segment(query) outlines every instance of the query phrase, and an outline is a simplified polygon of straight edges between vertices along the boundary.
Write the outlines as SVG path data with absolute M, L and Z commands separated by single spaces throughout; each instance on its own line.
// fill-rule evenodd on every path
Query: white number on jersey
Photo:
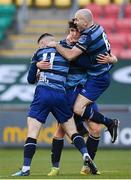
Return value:
M 51 64 L 50 70 L 51 68 L 52 70 L 53 64 L 53 62 L 55 57 L 55 53 L 50 53 L 50 57 L 49 61 Z M 46 61 L 47 59 L 47 57 L 48 53 L 44 53 L 43 55 L 43 59 L 41 60 Z
M 107 36 L 104 31 L 102 35 L 106 46 L 107 51 L 111 50 L 110 49 L 110 44 L 107 38 Z

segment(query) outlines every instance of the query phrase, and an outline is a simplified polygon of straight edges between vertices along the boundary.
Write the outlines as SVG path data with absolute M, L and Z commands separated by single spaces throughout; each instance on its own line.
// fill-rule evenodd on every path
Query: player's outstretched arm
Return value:
M 48 44 L 47 46 L 51 47 L 55 47 L 60 54 L 65 58 L 70 61 L 75 60 L 81 53 L 82 55 L 82 50 L 81 50 L 78 48 L 74 46 L 72 49 L 66 48 L 65 48 L 58 43 L 54 41 L 53 41 L 49 43 Z
M 102 54 L 99 54 L 96 59 L 98 62 L 98 63 L 102 64 L 111 63 L 115 64 L 113 63 L 117 63 L 118 59 L 117 58 L 114 54 L 111 53 L 111 54 L 106 53 L 106 55 Z

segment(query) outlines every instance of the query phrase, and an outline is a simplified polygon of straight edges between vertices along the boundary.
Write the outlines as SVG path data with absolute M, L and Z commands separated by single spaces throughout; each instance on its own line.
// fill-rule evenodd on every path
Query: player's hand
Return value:
M 72 44 L 76 43 L 77 41 L 77 39 L 76 39 L 72 36 L 69 34 L 66 39 L 67 43 Z
M 37 64 L 36 64 L 39 69 L 43 70 L 50 69 L 51 65 L 52 64 L 48 61 L 39 61 L 41 62 L 37 62 Z
M 105 53 L 107 54 L 103 55 L 105 54 L 99 54 L 96 59 L 98 63 L 103 64 L 112 63 L 116 63 L 117 62 L 117 58 L 112 54 Z

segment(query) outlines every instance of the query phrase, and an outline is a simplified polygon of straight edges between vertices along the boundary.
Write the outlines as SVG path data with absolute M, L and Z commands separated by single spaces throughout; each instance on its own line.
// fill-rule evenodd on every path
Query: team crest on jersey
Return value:
M 86 90 L 84 89 L 82 89 L 82 93 L 86 93 Z
M 86 35 L 82 35 L 79 40 L 79 43 L 85 43 L 87 38 L 87 36 Z

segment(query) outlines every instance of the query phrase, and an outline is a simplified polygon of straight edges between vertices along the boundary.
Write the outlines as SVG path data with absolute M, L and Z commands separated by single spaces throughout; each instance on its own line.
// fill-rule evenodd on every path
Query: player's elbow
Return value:
M 29 84 L 35 84 L 36 81 L 28 80 L 27 80 Z
M 73 61 L 76 60 L 76 59 L 82 52 L 78 50 L 71 49 L 67 54 L 67 55 L 69 61 Z
M 75 57 L 71 54 L 69 54 L 67 58 L 69 60 L 67 61 L 72 61 L 76 59 L 76 57 Z
M 33 81 L 28 81 L 29 84 L 35 84 L 35 82 Z
M 70 58 L 69 56 L 68 61 L 73 61 L 73 58 Z
M 35 84 L 36 83 L 36 79 L 32 78 L 28 76 L 27 79 L 28 83 L 31 84 Z

